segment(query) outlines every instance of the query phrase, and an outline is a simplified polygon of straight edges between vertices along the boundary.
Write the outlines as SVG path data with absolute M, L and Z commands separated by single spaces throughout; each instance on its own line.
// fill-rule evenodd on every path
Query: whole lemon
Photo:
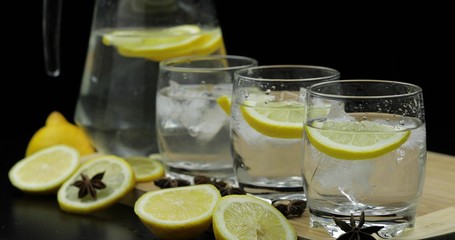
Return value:
M 45 126 L 44 126 L 35 132 L 28 144 L 25 155 L 28 156 L 42 149 L 59 144 L 64 144 L 73 147 L 78 150 L 81 155 L 86 155 L 94 153 L 95 149 L 92 144 L 89 138 L 81 128 L 76 125 L 69 122 L 67 120 L 61 113 L 57 111 L 52 111 L 49 115 L 46 120 Z

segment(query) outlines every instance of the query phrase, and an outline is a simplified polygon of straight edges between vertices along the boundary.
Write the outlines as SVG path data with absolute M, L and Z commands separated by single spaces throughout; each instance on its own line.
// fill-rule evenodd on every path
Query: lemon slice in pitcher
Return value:
M 187 55 L 204 55 L 212 53 L 219 49 L 224 50 L 221 31 L 218 27 L 212 30 L 201 29 L 198 25 L 182 25 L 180 26 L 165 28 L 156 28 L 140 30 L 118 30 L 105 34 L 102 39 L 103 44 L 116 47 L 120 55 L 127 57 L 132 57 L 147 58 L 156 61 L 160 61 L 169 58 Z
M 405 130 L 399 131 L 393 126 L 378 123 L 369 121 L 353 122 L 341 122 L 327 121 L 323 123 L 317 123 L 317 128 L 306 126 L 305 131 L 311 144 L 320 151 L 328 155 L 339 159 L 352 160 L 370 159 L 378 157 L 394 150 L 406 142 L 410 135 L 410 130 Z

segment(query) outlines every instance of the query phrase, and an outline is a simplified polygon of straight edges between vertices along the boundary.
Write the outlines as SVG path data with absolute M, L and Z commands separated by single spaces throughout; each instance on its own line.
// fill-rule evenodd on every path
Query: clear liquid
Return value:
M 304 199 L 302 178 L 300 164 L 300 160 L 303 153 L 301 139 L 299 138 L 294 139 L 274 138 L 266 136 L 258 132 L 250 126 L 244 119 L 240 110 L 240 105 L 233 102 L 232 115 L 232 143 L 234 155 L 234 168 L 239 186 L 247 192 L 255 195 L 270 199 L 295 198 Z
M 333 237 L 337 237 L 343 232 L 335 224 L 332 217 L 342 218 L 348 221 L 351 214 L 358 216 L 364 211 L 366 218 L 365 226 L 379 225 L 386 227 L 379 231 L 380 237 L 387 238 L 398 235 L 407 228 L 412 228 L 414 224 L 417 205 L 423 189 L 425 164 L 426 160 L 426 142 L 425 125 L 415 118 L 404 118 L 400 124 L 411 131 L 409 139 L 397 149 L 377 158 L 362 160 L 342 160 L 327 155 L 317 150 L 309 141 L 305 134 L 304 141 L 305 147 L 304 158 L 302 167 L 308 204 L 310 211 L 310 225 L 314 227 L 323 226 Z M 387 122 L 386 118 L 390 120 L 390 115 L 376 115 L 375 121 Z
M 155 118 L 157 82 L 159 67 L 159 62 L 139 57 L 126 57 L 119 54 L 117 48 L 113 46 L 108 46 L 102 43 L 102 36 L 109 30 L 101 30 L 91 34 L 85 68 L 75 114 L 75 122 L 88 134 L 98 152 L 106 154 L 112 154 L 123 157 L 130 156 L 147 156 L 158 151 Z M 224 45 L 219 49 L 215 50 L 212 54 L 224 54 Z
M 229 142 L 230 138 L 229 133 L 229 117 L 221 108 L 215 100 L 222 95 L 230 95 L 232 91 L 232 84 L 210 85 L 181 85 L 179 91 L 182 91 L 177 96 L 171 93 L 170 86 L 159 91 L 157 98 L 157 125 L 160 151 L 171 175 L 182 177 L 186 175 L 190 176 L 201 175 L 222 179 L 233 177 L 232 160 Z

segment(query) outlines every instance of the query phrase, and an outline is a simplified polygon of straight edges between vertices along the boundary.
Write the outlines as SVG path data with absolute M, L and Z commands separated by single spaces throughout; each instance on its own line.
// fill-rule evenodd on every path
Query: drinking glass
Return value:
M 230 149 L 229 124 L 229 111 L 224 111 L 222 102 L 217 101 L 222 98 L 227 99 L 229 103 L 232 90 L 233 74 L 237 70 L 257 65 L 257 60 L 248 57 L 229 55 L 218 55 L 214 56 L 189 56 L 161 61 L 160 66 L 156 111 L 156 121 L 159 149 L 166 167 L 167 176 L 192 180 L 194 176 L 200 175 L 221 180 L 235 182 L 232 167 L 233 162 Z
M 357 79 L 326 82 L 313 85 L 307 89 L 306 101 L 308 108 L 303 141 L 304 147 L 302 165 L 307 201 L 310 213 L 310 227 L 323 227 L 335 238 L 344 232 L 335 224 L 334 217 L 349 223 L 352 214 L 357 223 L 363 212 L 365 217 L 365 226 L 377 226 L 384 227 L 377 233 L 381 238 L 395 237 L 406 229 L 414 226 L 417 206 L 422 193 L 426 160 L 426 140 L 425 119 L 422 89 L 418 86 L 408 83 L 384 80 Z
M 300 166 L 300 161 L 302 153 L 302 134 L 305 108 L 304 103 L 305 89 L 312 84 L 323 81 L 338 79 L 340 74 L 337 70 L 322 66 L 300 65 L 269 65 L 240 70 L 236 72 L 232 99 L 231 134 L 231 142 L 234 160 L 234 169 L 239 187 L 248 193 L 272 200 L 296 198 L 304 200 L 302 177 Z

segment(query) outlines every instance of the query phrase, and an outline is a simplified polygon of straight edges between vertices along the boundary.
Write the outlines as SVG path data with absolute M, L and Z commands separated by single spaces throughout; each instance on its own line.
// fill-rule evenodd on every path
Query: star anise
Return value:
M 219 188 L 221 196 L 234 195 L 246 195 L 246 192 L 243 190 L 239 188 L 230 186 L 225 186 L 224 188 L 220 189 Z
M 192 184 L 188 181 L 183 179 L 177 179 L 165 177 L 161 178 L 156 180 L 154 180 L 154 184 L 159 187 L 162 188 L 173 188 L 175 187 L 188 186 Z
M 333 217 L 333 218 L 335 222 L 345 233 L 341 235 L 336 239 L 339 240 L 375 240 L 375 238 L 370 235 L 374 233 L 378 234 L 378 231 L 384 227 L 382 226 L 372 226 L 364 228 L 362 228 L 362 227 L 365 222 L 365 215 L 363 211 L 360 216 L 360 220 L 358 225 L 356 225 L 356 222 L 354 218 L 353 214 L 351 214 L 350 221 L 350 225 L 343 221 L 343 220 Z
M 211 184 L 215 186 L 220 192 L 229 185 L 225 182 L 214 179 L 212 179 L 206 176 L 198 175 L 193 178 L 194 184 Z
M 102 189 L 106 188 L 106 185 L 101 181 L 103 177 L 105 172 L 102 172 L 95 175 L 90 179 L 89 178 L 86 174 L 81 173 L 82 180 L 78 180 L 71 185 L 78 187 L 79 188 L 78 197 L 81 198 L 85 197 L 88 193 L 89 194 L 95 199 L 96 199 L 96 189 Z
M 272 205 L 276 208 L 288 219 L 293 218 L 301 217 L 305 210 L 306 206 L 306 202 L 302 200 L 277 200 L 272 203 Z

